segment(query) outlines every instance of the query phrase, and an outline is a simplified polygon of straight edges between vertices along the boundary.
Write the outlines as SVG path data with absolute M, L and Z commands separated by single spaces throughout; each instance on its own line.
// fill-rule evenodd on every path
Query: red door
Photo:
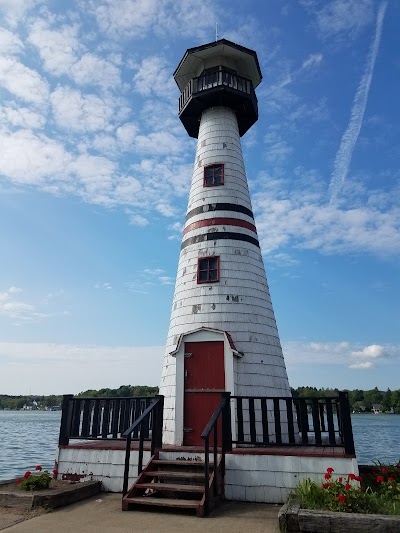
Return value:
M 224 353 L 224 342 L 201 342 L 185 343 L 184 370 L 184 432 L 183 445 L 192 446 L 202 445 L 204 441 L 200 437 L 211 416 L 221 400 L 221 392 L 225 390 Z M 219 426 L 219 436 L 221 436 L 221 431 Z

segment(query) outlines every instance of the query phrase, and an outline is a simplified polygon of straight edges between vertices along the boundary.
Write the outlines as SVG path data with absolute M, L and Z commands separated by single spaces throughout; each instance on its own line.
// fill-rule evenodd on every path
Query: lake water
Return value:
M 22 475 L 27 469 L 32 470 L 37 464 L 51 471 L 54 467 L 57 449 L 61 412 L 29 411 L 0 411 L 0 480 L 12 479 Z M 352 416 L 353 430 L 358 460 L 359 464 L 370 464 L 374 461 L 379 460 L 384 463 L 400 461 L 400 415 L 385 415 L 363 414 Z

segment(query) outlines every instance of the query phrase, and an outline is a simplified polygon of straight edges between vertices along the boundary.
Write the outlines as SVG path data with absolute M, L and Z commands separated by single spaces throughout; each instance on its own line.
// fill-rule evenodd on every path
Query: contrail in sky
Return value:
M 347 176 L 353 153 L 361 128 L 363 118 L 367 103 L 373 72 L 380 43 L 384 18 L 387 5 L 387 0 L 380 5 L 377 15 L 376 22 L 375 35 L 369 51 L 367 64 L 364 72 L 357 89 L 353 102 L 350 119 L 347 128 L 342 137 L 336 157 L 329 187 L 330 199 L 330 205 L 334 202 Z

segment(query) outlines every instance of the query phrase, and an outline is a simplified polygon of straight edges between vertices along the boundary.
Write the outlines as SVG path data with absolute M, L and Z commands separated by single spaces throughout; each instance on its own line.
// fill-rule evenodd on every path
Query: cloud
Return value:
M 144 217 L 140 215 L 136 214 L 130 214 L 129 217 L 129 223 L 136 226 L 143 227 L 149 224 L 149 220 Z
M 111 129 L 110 121 L 113 117 L 114 109 L 114 101 L 109 98 L 102 98 L 94 94 L 82 94 L 79 90 L 74 90 L 68 87 L 58 87 L 51 95 L 50 100 L 52 107 L 54 117 L 58 125 L 63 128 L 79 132 L 89 132 L 101 130 L 103 132 Z
M 94 288 L 99 289 L 103 289 L 109 291 L 107 290 L 112 290 L 112 285 L 108 282 L 99 282 L 94 285 Z
M 338 151 L 335 158 L 334 166 L 329 189 L 331 203 L 335 201 L 340 190 L 347 176 L 351 162 L 353 152 L 359 136 L 366 107 L 375 64 L 379 48 L 387 2 L 382 2 L 379 8 L 376 21 L 375 35 L 369 53 L 366 67 L 357 89 L 354 99 L 348 126 L 342 137 Z
M 75 63 L 72 66 L 70 70 L 71 76 L 78 85 L 97 85 L 102 87 L 115 89 L 119 87 L 121 83 L 119 68 L 110 62 L 91 53 L 86 53 Z
M 9 102 L 9 106 L 0 107 L 0 125 L 2 124 L 7 127 L 19 127 L 25 129 L 38 129 L 43 128 L 46 122 L 45 116 L 35 112 L 28 108 L 16 105 L 16 102 Z
M 394 345 L 393 344 L 364 346 L 360 343 L 356 343 L 347 341 L 335 342 L 325 342 L 283 341 L 282 345 L 286 363 L 292 366 L 308 364 L 315 365 L 340 365 L 354 369 L 368 369 L 383 363 L 389 355 L 393 359 L 400 359 L 400 344 Z M 355 356 L 358 360 L 354 361 Z
M 134 376 L 134 384 L 153 385 L 158 385 L 160 376 L 164 346 L 149 346 L 145 347 L 68 344 L 1 342 L 0 347 L 0 388 L 3 394 L 19 394 L 30 391 L 34 394 L 61 394 L 71 393 L 75 394 L 88 389 L 98 389 L 104 387 L 117 387 L 126 382 L 126 375 Z
M 78 53 L 82 47 L 78 39 L 78 33 L 79 29 L 77 24 L 71 26 L 65 25 L 57 29 L 50 29 L 44 21 L 36 21 L 32 26 L 29 33 L 28 41 L 36 47 L 43 62 L 44 69 L 54 75 L 68 74 L 72 66 L 78 59 Z
M 18 54 L 23 50 L 24 46 L 22 42 L 17 35 L 6 29 L 0 27 L 0 50 L 4 56 L 9 55 Z
M 0 13 L 4 13 L 4 19 L 6 23 L 13 27 L 17 26 L 18 22 L 24 17 L 25 13 L 34 7 L 44 2 L 46 0 L 0 0 Z
M 311 54 L 303 63 L 301 67 L 300 71 L 303 70 L 315 67 L 320 65 L 321 61 L 322 63 L 323 56 L 320 52 L 315 54 Z
M 117 39 L 123 37 L 139 38 L 143 39 L 149 34 L 153 33 L 159 36 L 189 36 L 193 39 L 195 37 L 206 39 L 213 30 L 217 17 L 213 2 L 209 0 L 204 0 L 200 3 L 196 0 L 90 0 L 85 7 L 95 16 L 100 29 L 108 34 L 110 38 Z
M 0 174 L 8 177 L 12 182 L 20 184 L 39 185 L 43 185 L 43 181 L 46 177 L 51 181 L 56 179 L 64 173 L 66 165 L 70 162 L 71 157 L 64 149 L 62 145 L 42 135 L 36 135 L 28 130 L 20 130 L 12 134 L 0 133 Z
M 314 18 L 317 29 L 321 37 L 325 39 L 332 38 L 347 40 L 354 38 L 363 30 L 368 26 L 373 18 L 374 6 L 374 0 L 332 0 L 328 2 L 325 0 L 301 0 L 301 3 Z
M 348 190 L 346 200 L 349 205 L 345 207 L 337 204 L 326 205 L 324 191 L 319 178 L 299 167 L 288 180 L 272 178 L 262 173 L 257 177 L 258 190 L 252 194 L 252 201 L 256 217 L 257 226 L 263 253 L 269 253 L 284 247 L 316 250 L 325 254 L 343 254 L 366 253 L 378 255 L 398 255 L 400 251 L 400 210 L 397 188 L 387 192 L 380 205 L 368 201 L 374 197 L 374 191 L 360 190 L 355 191 Z
M 27 102 L 35 104 L 45 104 L 48 98 L 49 90 L 47 82 L 42 79 L 38 72 L 27 67 L 15 59 L 0 56 L 0 86 L 2 86 L 13 95 Z
M 359 362 L 361 363 L 356 363 L 349 365 L 349 368 L 356 369 L 368 369 L 373 367 L 375 365 L 371 362 Z
M 143 96 L 147 96 L 154 95 L 169 99 L 171 98 L 175 101 L 178 95 L 178 90 L 172 76 L 172 69 L 165 59 L 159 56 L 153 56 L 151 57 L 144 58 L 138 67 L 133 79 L 134 89 Z
M 10 319 L 14 319 L 18 321 L 25 321 L 41 319 L 46 317 L 47 315 L 38 311 L 34 305 L 20 300 L 16 295 L 21 293 L 23 289 L 13 286 L 0 293 L 0 315 L 3 315 Z
M 385 354 L 385 350 L 383 346 L 373 344 L 375 345 L 371 345 L 364 348 L 360 351 L 355 351 L 351 353 L 353 356 L 365 358 L 376 358 L 383 357 Z

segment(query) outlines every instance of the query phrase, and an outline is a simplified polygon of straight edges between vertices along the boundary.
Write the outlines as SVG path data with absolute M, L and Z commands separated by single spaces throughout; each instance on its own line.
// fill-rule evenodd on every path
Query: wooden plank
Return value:
M 249 398 L 249 410 L 250 430 L 250 441 L 251 443 L 255 443 L 257 439 L 256 430 L 255 417 L 254 398 Z
M 319 414 L 318 399 L 314 398 L 311 401 L 312 406 L 312 410 L 313 426 L 315 438 L 315 443 L 318 447 L 322 445 L 321 435 L 320 420 Z
M 135 488 L 140 489 L 152 489 L 162 491 L 187 492 L 204 493 L 204 486 L 194 485 L 179 484 L 159 483 L 141 483 L 139 484 L 135 484 Z
M 267 444 L 269 443 L 268 419 L 267 410 L 267 402 L 266 398 L 261 398 L 261 402 L 262 420 L 263 438 L 263 442 Z
M 103 440 L 104 439 L 106 439 L 108 435 L 109 429 L 110 409 L 110 400 L 106 399 L 104 400 L 103 401 L 103 407 L 102 428 L 101 432 Z
M 238 397 L 237 398 L 237 413 L 238 433 L 238 441 L 243 442 L 244 440 L 243 419 L 243 413 L 242 398 Z
M 202 481 L 204 478 L 204 473 L 194 472 L 177 471 L 161 470 L 155 471 L 149 471 L 145 472 L 145 475 L 151 477 L 165 477 L 169 478 L 190 479 L 197 479 Z
M 111 426 L 111 431 L 113 438 L 117 438 L 118 434 L 118 430 L 120 411 L 120 401 L 121 400 L 117 399 L 113 401 L 112 417 Z
M 82 423 L 81 436 L 83 437 L 87 437 L 89 436 L 91 412 L 92 412 L 92 405 L 91 400 L 83 400 L 83 410 Z
M 273 399 L 274 411 L 274 419 L 275 425 L 276 443 L 278 444 L 282 444 L 282 436 L 281 427 L 280 410 L 279 399 L 275 398 Z
M 336 444 L 335 433 L 332 404 L 331 399 L 327 399 L 326 401 L 327 421 L 328 426 L 329 442 L 332 446 Z
M 144 496 L 142 497 L 138 497 L 124 498 L 124 502 L 131 504 L 147 505 L 163 507 L 188 508 L 196 509 L 201 501 L 197 500 L 186 500 L 182 499 L 162 498 L 157 498 Z
M 99 433 L 99 424 L 100 404 L 100 399 L 95 399 L 94 402 L 94 407 L 91 431 L 90 433 L 92 438 L 97 438 L 97 437 Z
M 290 444 L 294 444 L 295 442 L 294 426 L 293 417 L 293 403 L 291 399 L 287 399 L 286 402 L 287 417 L 289 442 Z
M 206 462 L 202 461 L 186 460 L 164 460 L 159 459 L 151 461 L 153 462 L 151 463 L 161 465 L 178 466 L 187 466 L 185 467 L 191 466 L 200 467 L 204 468 Z M 214 466 L 213 465 L 213 462 L 209 463 L 210 467 Z

